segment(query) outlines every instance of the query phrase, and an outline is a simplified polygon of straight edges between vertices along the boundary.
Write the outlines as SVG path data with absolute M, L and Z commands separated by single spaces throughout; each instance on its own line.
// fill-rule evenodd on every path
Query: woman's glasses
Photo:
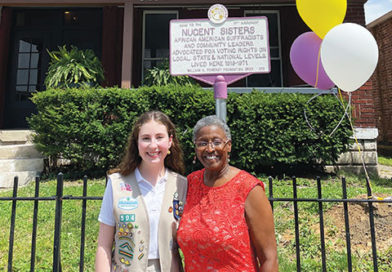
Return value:
M 195 145 L 197 149 L 204 149 L 208 147 L 206 146 L 210 146 L 215 149 L 222 149 L 230 140 L 223 141 L 222 139 L 213 139 L 215 140 L 203 141 L 195 141 Z

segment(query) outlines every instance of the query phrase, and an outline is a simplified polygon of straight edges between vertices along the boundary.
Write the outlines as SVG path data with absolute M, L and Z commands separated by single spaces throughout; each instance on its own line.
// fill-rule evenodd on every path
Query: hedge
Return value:
M 117 88 L 97 89 L 52 89 L 35 93 L 31 100 L 36 104 L 38 112 L 29 119 L 30 126 L 36 133 L 34 140 L 39 150 L 49 158 L 53 168 L 58 157 L 69 160 L 72 168 L 84 174 L 96 171 L 102 173 L 118 164 L 126 144 L 128 135 L 136 118 L 142 113 L 149 110 L 160 110 L 166 113 L 177 126 L 178 134 L 184 151 L 187 173 L 202 166 L 192 164 L 194 153 L 192 138 L 192 128 L 199 118 L 216 113 L 213 92 L 196 86 L 167 85 L 163 86 L 142 87 L 138 89 L 121 89 Z M 227 104 L 227 121 L 232 131 L 233 145 L 231 155 L 231 164 L 256 174 L 261 174 L 270 171 L 282 171 L 289 168 L 298 169 L 319 166 L 336 161 L 340 153 L 347 150 L 351 130 L 346 117 L 332 137 L 328 135 L 338 123 L 343 114 L 342 104 L 332 95 L 320 96 L 308 103 L 310 96 L 298 94 L 267 94 L 257 91 L 246 94 L 229 93 Z M 312 131 L 304 117 L 304 110 L 306 110 L 308 121 L 314 129 Z

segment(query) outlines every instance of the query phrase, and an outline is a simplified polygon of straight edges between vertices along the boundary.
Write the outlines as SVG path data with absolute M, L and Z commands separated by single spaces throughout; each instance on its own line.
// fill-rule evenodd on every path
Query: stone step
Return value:
M 342 170 L 348 172 L 353 173 L 359 175 L 359 174 L 363 174 L 366 172 L 365 171 L 362 165 L 337 165 L 331 166 L 333 165 L 327 165 L 326 167 L 325 165 L 324 171 L 327 173 L 337 173 Z M 378 169 L 377 165 L 366 165 L 366 170 L 368 174 L 377 175 L 378 171 Z
M 34 181 L 36 176 L 39 173 L 36 171 L 22 171 L 18 172 L 13 172 L 1 173 L 0 176 L 0 188 L 13 188 L 14 184 L 14 177 L 17 176 L 18 178 L 18 186 L 21 186 L 26 185 L 32 181 Z
M 392 166 L 380 165 L 379 163 L 378 167 L 378 171 L 379 177 L 388 179 L 392 179 Z
M 12 172 L 35 171 L 42 171 L 44 166 L 44 162 L 42 158 L 35 158 L 31 159 L 6 159 L 0 160 L 0 173 Z
M 32 141 L 32 137 L 33 131 L 31 130 L 0 130 L 0 145 L 11 145 L 18 144 L 31 143 Z
M 347 152 L 340 155 L 337 164 L 346 165 L 362 165 L 362 154 L 364 159 L 364 163 L 367 165 L 377 165 L 378 160 L 377 153 L 373 151 L 362 151 L 361 153 L 357 152 Z
M 30 144 L 12 145 L 0 145 L 0 160 L 3 159 L 10 159 L 29 158 L 44 158 L 44 156 L 36 149 L 34 144 L 28 143 Z

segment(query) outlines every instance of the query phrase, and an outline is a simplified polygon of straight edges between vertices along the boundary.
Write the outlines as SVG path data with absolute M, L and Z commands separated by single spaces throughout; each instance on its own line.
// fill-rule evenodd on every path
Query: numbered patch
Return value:
M 125 222 L 135 222 L 135 214 L 120 214 L 120 222 L 124 223 Z

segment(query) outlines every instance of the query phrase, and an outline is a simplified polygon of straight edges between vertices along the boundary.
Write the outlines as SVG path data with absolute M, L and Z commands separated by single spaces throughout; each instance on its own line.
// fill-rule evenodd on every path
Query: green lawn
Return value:
M 298 203 L 300 228 L 301 262 L 302 271 L 321 271 L 320 237 L 317 231 L 318 221 L 318 203 Z M 81 212 L 82 201 L 76 200 L 64 200 L 61 245 L 61 259 L 63 271 L 79 271 Z M 274 212 L 280 264 L 280 271 L 296 271 L 293 204 L 286 202 L 274 202 Z M 33 201 L 17 201 L 13 264 L 13 271 L 29 271 L 30 263 Z M 54 222 L 54 213 L 55 205 L 54 201 L 40 201 L 39 205 L 37 245 L 36 254 L 36 271 L 50 271 L 52 266 Z M 94 260 L 98 227 L 98 217 L 101 201 L 89 200 L 87 204 L 87 213 L 84 267 L 86 271 L 94 271 Z M 0 271 L 7 271 L 9 231 L 11 212 L 11 201 L 0 201 Z M 326 243 L 327 271 L 347 271 L 347 263 L 345 251 L 345 241 L 337 239 L 328 239 Z M 340 179 L 335 177 L 327 177 L 322 179 L 323 198 L 342 198 Z M 372 271 L 371 251 L 365 254 L 353 251 L 353 271 Z M 317 198 L 316 181 L 308 179 L 298 179 L 298 198 Z M 365 179 L 352 176 L 347 176 L 348 197 L 353 198 L 366 192 Z M 291 180 L 275 180 L 274 185 L 274 197 L 292 197 L 293 191 Z M 371 182 L 374 194 L 387 194 L 392 195 L 392 185 L 388 180 L 376 179 Z M 379 271 L 388 271 L 392 264 L 392 247 L 379 253 Z M 88 191 L 88 196 L 103 196 L 105 179 L 89 180 Z M 65 182 L 64 189 L 64 195 L 82 196 L 82 181 Z M 40 196 L 54 196 L 56 191 L 56 182 L 53 180 L 40 183 Z M 344 232 L 344 229 L 336 229 L 327 218 L 325 223 L 328 228 L 326 235 L 339 237 L 339 232 Z M 18 196 L 34 196 L 34 184 L 19 189 Z M 333 207 L 334 203 L 323 203 L 324 212 Z M 11 196 L 12 192 L 0 192 L 0 197 Z M 264 182 L 268 183 L 266 178 L 261 178 Z
M 380 156 L 379 154 L 378 159 L 378 163 L 383 165 L 392 166 L 392 157 Z

